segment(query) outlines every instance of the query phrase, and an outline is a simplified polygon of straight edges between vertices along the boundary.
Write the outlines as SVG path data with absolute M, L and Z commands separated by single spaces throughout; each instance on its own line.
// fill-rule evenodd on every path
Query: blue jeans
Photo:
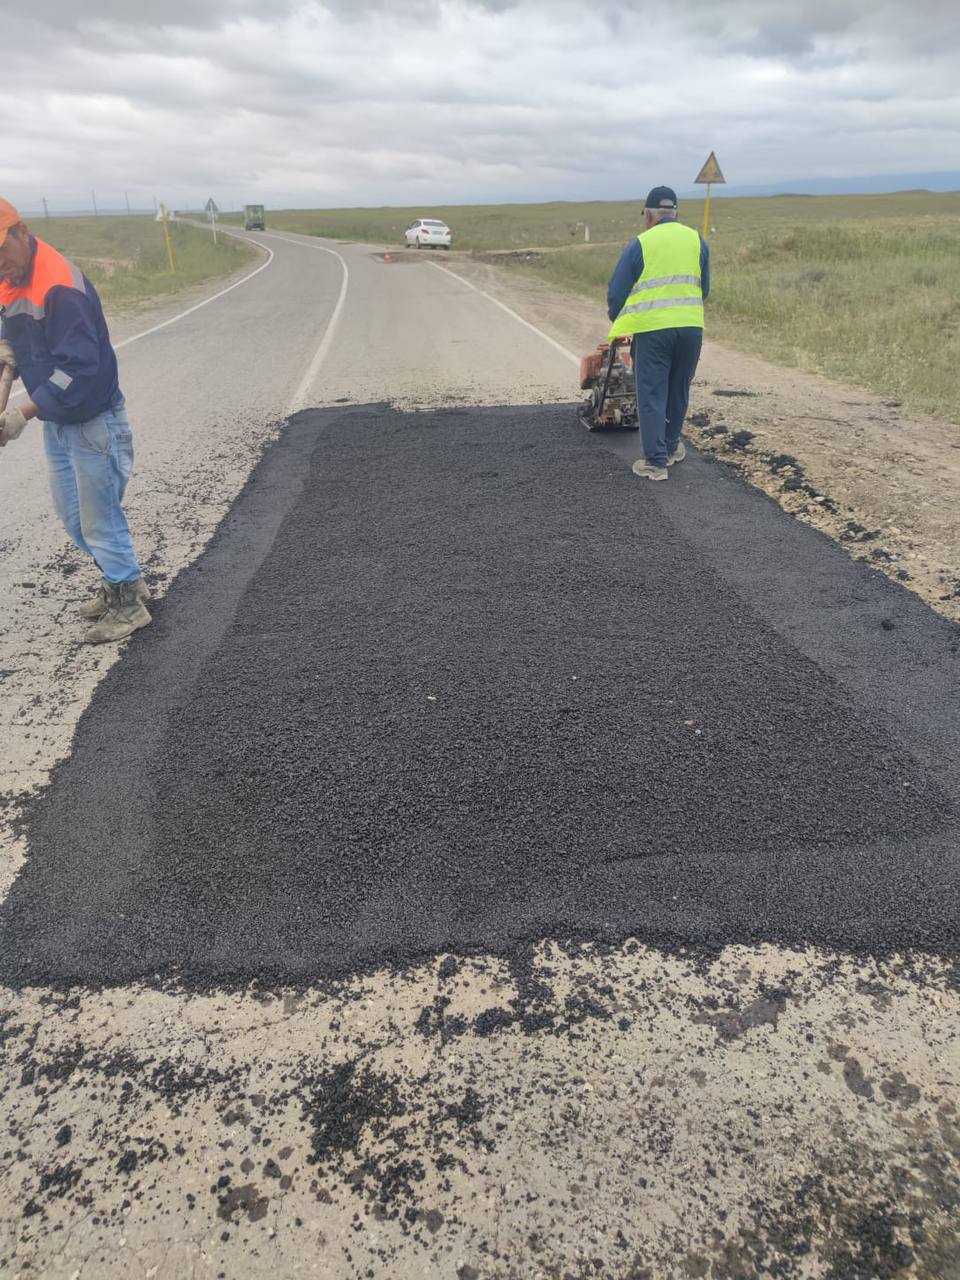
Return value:
M 636 385 L 637 406 L 644 453 L 647 460 L 656 467 L 667 467 L 667 455 L 676 451 L 688 407 L 690 386 L 700 357 L 703 335 L 702 328 L 674 328 L 635 334 L 631 347 Z
M 132 435 L 122 396 L 107 411 L 82 424 L 60 425 L 48 422 L 44 424 L 44 441 L 48 464 L 51 492 L 56 511 L 70 538 L 79 549 L 94 559 L 104 578 L 113 583 L 133 581 L 141 576 L 122 502 L 133 465 Z

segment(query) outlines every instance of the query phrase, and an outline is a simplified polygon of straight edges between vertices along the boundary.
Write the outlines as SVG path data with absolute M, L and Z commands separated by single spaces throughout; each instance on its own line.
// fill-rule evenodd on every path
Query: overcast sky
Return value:
M 793 184 L 793 179 L 960 169 L 960 2 L 952 0 L 651 0 L 644 4 L 600 0 L 127 0 L 19 0 L 0 5 L 4 32 L 0 105 L 4 137 L 1 193 L 34 210 L 45 195 L 53 208 L 84 208 L 92 186 L 103 205 L 151 205 L 154 194 L 176 208 L 214 197 L 226 208 L 257 199 L 275 207 L 634 197 L 660 181 L 687 188 L 710 149 L 715 149 L 731 185 Z

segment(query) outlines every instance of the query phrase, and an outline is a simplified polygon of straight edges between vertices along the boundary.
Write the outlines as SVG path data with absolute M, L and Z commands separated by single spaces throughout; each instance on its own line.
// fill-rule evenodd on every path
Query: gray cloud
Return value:
M 152 30 L 172 26 L 214 30 L 227 21 L 263 13 L 263 4 L 256 0 L 117 0 L 84 0 L 80 5 L 73 0 L 34 0 L 28 11 L 17 13 L 16 21 L 32 20 L 53 32 L 72 32 L 104 26 L 126 29 Z M 281 20 L 297 7 L 296 0 L 270 0 L 271 18 Z M 14 22 L 12 17 L 5 21 L 5 30 Z
M 170 0 L 162 8 L 144 0 L 39 0 L 17 23 L 22 47 L 45 49 L 42 84 L 31 59 L 10 60 L 0 85 L 0 111 L 6 124 L 5 193 L 32 208 L 44 194 L 60 207 L 76 203 L 92 185 L 117 203 L 125 190 L 142 202 L 155 193 L 176 205 L 215 194 L 221 202 L 390 203 L 633 195 L 660 179 L 687 184 L 710 149 L 715 147 L 731 181 L 757 184 L 831 174 L 946 169 L 956 164 L 945 139 L 960 123 L 955 63 L 959 20 L 952 5 L 916 0 L 910 10 L 865 0 L 730 0 L 691 0 L 630 15 L 621 3 L 574 0 L 273 0 L 266 15 L 258 0 Z

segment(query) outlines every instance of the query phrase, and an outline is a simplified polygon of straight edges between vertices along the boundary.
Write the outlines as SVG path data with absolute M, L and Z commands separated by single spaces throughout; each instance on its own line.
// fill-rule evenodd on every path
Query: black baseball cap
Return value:
M 674 190 L 666 186 L 657 186 L 650 191 L 645 202 L 645 208 L 652 210 L 675 210 L 677 206 L 677 197 Z

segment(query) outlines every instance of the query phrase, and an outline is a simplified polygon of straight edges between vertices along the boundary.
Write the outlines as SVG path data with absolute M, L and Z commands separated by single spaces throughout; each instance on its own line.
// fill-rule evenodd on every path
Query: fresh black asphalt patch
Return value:
M 81 721 L 71 759 L 59 767 L 28 821 L 29 859 L 1 911 L 0 978 L 9 983 L 120 983 L 137 977 L 198 987 L 254 981 L 299 983 L 445 950 L 506 952 L 543 936 L 714 946 L 764 940 L 882 952 L 913 948 L 956 953 L 958 936 L 958 629 L 722 471 L 692 456 L 660 487 L 634 478 L 606 444 L 582 432 L 564 408 L 451 409 L 412 414 L 371 406 L 301 413 L 265 457 L 208 550 L 179 580 L 102 685 Z

